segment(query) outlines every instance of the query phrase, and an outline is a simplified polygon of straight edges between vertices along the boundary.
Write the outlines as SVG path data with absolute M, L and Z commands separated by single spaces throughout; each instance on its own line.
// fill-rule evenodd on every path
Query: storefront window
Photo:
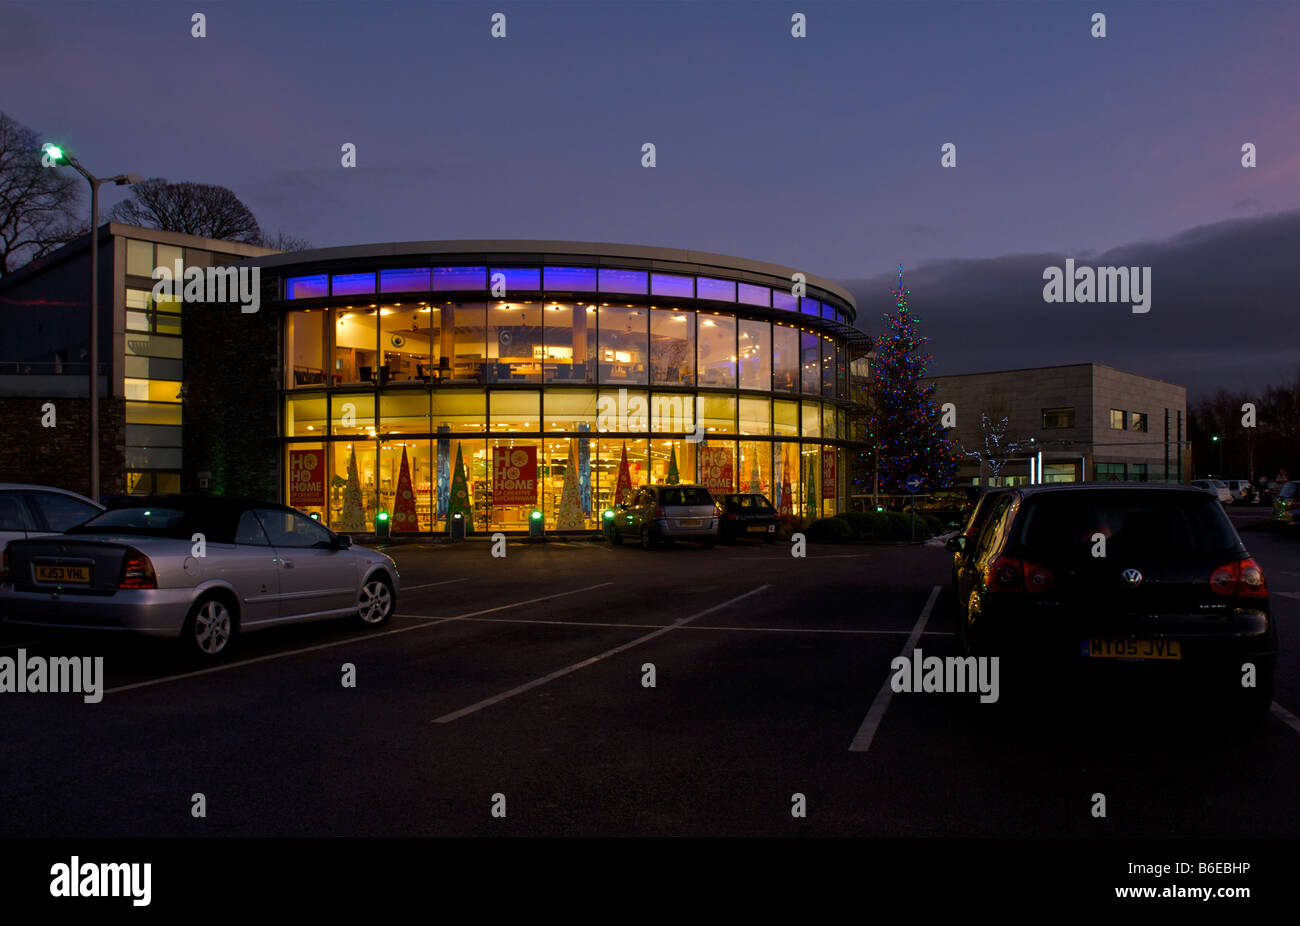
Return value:
M 374 441 L 333 442 L 333 464 L 328 491 L 330 502 L 329 527 L 339 531 L 373 531 L 375 515 L 377 510 L 376 451 Z
M 695 429 L 695 396 L 688 394 L 654 393 L 650 400 L 650 430 L 656 433 L 683 434 L 693 433 Z
M 433 483 L 435 475 L 429 440 L 385 440 L 380 447 L 378 483 L 379 509 L 388 514 L 389 528 L 392 534 L 410 533 L 432 530 Z
M 791 442 L 779 442 L 773 445 L 773 485 L 774 497 L 770 498 L 781 515 L 797 515 L 802 509 L 802 503 L 798 502 L 802 485 L 802 475 L 800 469 L 799 445 Z
M 736 321 L 734 317 L 717 314 L 698 313 L 698 382 L 700 386 L 736 387 Z
M 797 509 L 802 517 L 809 518 L 821 517 L 823 508 L 821 486 L 822 482 L 820 446 L 814 445 L 803 445 L 801 449 L 800 462 L 802 475 L 800 495 L 796 496 L 799 503 Z
M 386 434 L 427 434 L 431 432 L 430 417 L 430 396 L 426 390 L 418 390 L 414 392 L 409 391 L 386 393 L 380 396 L 380 417 L 379 432 Z
M 543 325 L 543 310 L 540 303 L 526 302 L 502 302 L 491 305 L 488 310 L 487 357 L 488 382 L 513 382 L 540 383 L 542 374 Z
M 740 397 L 739 402 L 739 432 L 743 434 L 762 435 L 772 434 L 771 415 L 771 400 L 763 398 Z
M 801 391 L 806 395 L 820 395 L 821 389 L 820 339 L 817 334 L 805 331 L 800 334 L 801 350 Z
M 579 438 L 549 438 L 542 442 L 544 450 L 541 464 L 542 504 L 547 529 L 565 531 L 598 528 L 598 510 L 594 502 L 596 465 L 595 455 L 596 442 L 592 437 Z
M 333 362 L 331 372 L 334 384 L 348 384 L 374 381 L 376 372 L 377 326 L 378 316 L 377 311 L 366 308 L 350 308 L 332 311 L 334 334 Z
M 635 490 L 649 482 L 648 443 L 645 439 L 621 439 L 602 439 L 596 442 L 598 446 L 598 454 L 596 466 L 596 510 L 602 512 L 607 508 L 613 507 L 618 501 L 627 501 Z M 625 455 L 627 462 L 627 479 L 620 482 L 620 468 Z
M 597 406 L 596 392 L 592 390 L 547 390 L 544 395 L 544 422 L 546 431 L 576 431 L 584 427 L 591 432 L 595 429 Z
M 648 384 L 648 374 L 646 361 L 648 348 L 648 308 L 642 307 L 601 306 L 599 310 L 599 361 L 598 374 L 600 383 Z
M 284 474 L 287 483 L 284 496 L 290 506 L 325 522 L 328 517 L 327 505 L 331 479 L 331 468 L 324 442 L 292 443 L 286 450 Z
M 681 440 L 652 440 L 649 445 L 650 481 L 656 484 L 688 484 L 695 482 L 697 445 Z
M 486 353 L 486 305 L 481 303 L 464 303 L 444 308 L 443 324 L 453 332 L 453 358 L 451 362 L 451 379 L 455 381 L 482 382 Z
M 363 434 L 375 435 L 375 401 L 372 393 L 345 394 L 334 394 L 331 400 L 332 434 L 352 435 Z
M 822 420 L 821 429 L 821 436 L 825 438 L 836 438 L 836 409 L 832 406 L 827 404 L 822 406 L 821 414 Z
M 794 401 L 773 400 L 773 418 L 774 422 L 773 433 L 782 436 L 792 436 L 797 437 L 799 433 L 799 420 L 798 403 Z
M 722 495 L 736 492 L 736 445 L 734 441 L 708 440 L 698 445 L 696 453 L 697 482 L 705 486 L 716 499 Z
M 432 376 L 431 355 L 432 331 L 426 306 L 409 303 L 384 306 L 380 307 L 380 350 L 382 361 L 378 369 L 379 384 L 408 382 L 429 382 Z
M 738 477 L 738 491 L 745 493 L 755 493 L 765 495 L 769 501 L 773 500 L 771 480 L 771 453 L 772 445 L 766 442 L 742 441 L 739 443 L 740 459 Z
M 535 432 L 541 429 L 540 393 L 533 391 L 495 391 L 490 396 L 490 430 L 495 433 L 500 432 Z
M 543 311 L 544 373 L 546 382 L 569 383 L 593 383 L 592 366 L 589 361 L 596 353 L 595 307 L 562 303 L 547 303 Z
M 450 432 L 482 432 L 486 430 L 486 395 L 482 392 L 442 392 L 435 390 L 432 395 L 431 419 L 435 433 L 441 425 L 447 427 Z
M 699 410 L 699 422 L 707 432 L 719 434 L 736 434 L 736 420 L 737 402 L 735 396 L 715 395 L 701 395 L 698 400 Z
M 290 436 L 319 436 L 324 437 L 327 431 L 327 401 L 324 394 L 310 395 L 299 394 L 288 398 L 285 404 L 285 435 Z
M 286 343 L 286 354 L 290 359 L 291 375 L 285 379 L 290 387 L 317 386 L 326 384 L 325 343 L 325 322 L 329 315 L 323 311 L 304 310 L 288 312 L 285 317 Z
M 489 470 L 490 519 L 487 525 L 490 530 L 528 530 L 530 513 L 541 505 L 540 487 L 542 462 L 539 457 L 542 442 L 528 439 L 497 439 L 491 442 L 491 464 Z
M 798 391 L 799 377 L 799 365 L 798 356 L 799 333 L 797 329 L 789 326 L 777 324 L 773 326 L 773 392 L 794 393 Z
M 695 336 L 694 313 L 669 309 L 653 309 L 650 313 L 650 345 L 651 383 L 655 385 L 693 385 L 695 369 Z
M 772 358 L 771 341 L 772 327 L 769 323 L 743 319 L 739 323 L 739 350 L 740 388 L 767 391 L 771 391 L 771 362 Z
M 836 393 L 836 375 L 834 342 L 830 337 L 822 336 L 822 342 L 821 393 L 823 397 L 834 398 Z
M 803 401 L 802 425 L 801 434 L 805 437 L 821 437 L 820 403 L 809 401 Z

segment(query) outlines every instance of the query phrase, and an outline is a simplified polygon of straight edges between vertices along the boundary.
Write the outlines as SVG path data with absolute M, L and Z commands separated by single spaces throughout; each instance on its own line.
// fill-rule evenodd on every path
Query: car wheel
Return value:
M 701 549 L 712 549 L 714 545 L 714 539 L 707 539 L 702 541 L 701 542 Z
M 610 535 L 610 540 L 613 545 L 621 545 L 623 540 L 622 536 L 619 532 L 616 526 L 611 526 Z
M 640 542 L 642 549 L 649 550 L 655 548 L 655 542 L 648 526 L 643 525 L 640 534 Z
M 776 539 L 775 535 L 770 533 L 764 535 L 764 543 L 769 545 L 774 543 Z
M 364 584 L 359 592 L 358 617 L 365 626 L 377 626 L 389 621 L 395 610 L 395 595 L 390 581 L 383 574 L 373 574 Z
M 188 615 L 182 631 L 182 641 L 188 651 L 206 659 L 212 659 L 220 656 L 229 648 L 235 632 L 235 618 L 227 601 L 218 595 L 210 595 L 195 602 Z

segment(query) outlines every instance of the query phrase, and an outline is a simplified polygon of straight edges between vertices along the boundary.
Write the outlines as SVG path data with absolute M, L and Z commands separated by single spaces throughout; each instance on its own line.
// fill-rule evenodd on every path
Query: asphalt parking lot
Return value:
M 7 761 L 0 765 L 2 835 L 554 835 L 558 834 L 907 835 L 1293 835 L 1300 831 L 1300 808 L 1290 796 L 1300 763 L 1300 538 L 1264 530 L 1265 512 L 1232 515 L 1267 577 L 1282 641 L 1274 712 L 1253 735 L 1220 729 L 1163 691 L 1099 707 L 1087 692 L 1046 692 L 1030 713 L 986 712 L 973 695 L 886 693 L 892 660 L 910 645 L 939 656 L 951 653 L 947 552 L 938 546 L 810 545 L 808 558 L 794 559 L 786 547 L 743 544 L 644 551 L 596 542 L 510 543 L 505 559 L 492 558 L 488 543 L 392 547 L 403 578 L 397 618 L 379 631 L 334 623 L 269 631 L 242 639 L 236 652 L 215 668 L 196 668 L 153 640 L 3 630 L 0 654 L 104 655 L 108 689 L 98 705 L 74 695 L 4 694 L 0 725 Z M 190 813 L 195 793 L 205 796 L 206 817 Z M 356 687 L 342 685 L 344 663 L 355 666 Z M 1106 817 L 1092 815 L 1098 792 L 1106 796 Z

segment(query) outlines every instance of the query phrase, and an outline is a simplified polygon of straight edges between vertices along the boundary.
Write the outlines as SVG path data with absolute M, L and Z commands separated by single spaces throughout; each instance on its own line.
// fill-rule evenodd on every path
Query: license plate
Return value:
M 52 583 L 67 583 L 88 584 L 90 580 L 90 566 L 49 565 L 36 564 L 36 581 Z
M 767 526 L 751 526 L 747 527 L 747 531 L 750 532 L 763 533 L 767 532 Z
M 679 521 L 679 525 L 685 527 L 697 527 L 702 526 L 702 519 L 683 519 Z
M 1172 660 L 1181 660 L 1181 642 L 1176 640 L 1127 639 L 1106 639 L 1090 638 L 1082 642 L 1082 655 L 1091 658 Z

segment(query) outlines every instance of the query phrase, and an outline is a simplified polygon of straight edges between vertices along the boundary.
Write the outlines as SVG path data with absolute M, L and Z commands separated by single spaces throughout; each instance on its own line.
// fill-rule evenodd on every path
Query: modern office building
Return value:
M 182 385 L 184 381 L 184 325 L 179 301 L 152 299 L 154 267 L 183 265 L 204 268 L 276 252 L 266 248 L 108 222 L 99 228 L 99 361 L 101 490 L 104 495 L 179 490 L 183 465 Z M 11 438 L 0 443 L 0 480 L 39 482 L 87 492 L 89 475 L 88 432 L 90 237 L 88 233 L 24 268 L 0 278 L 0 432 Z M 43 408 L 53 405 L 53 424 Z
M 957 422 L 949 436 L 963 449 L 974 451 L 987 447 L 982 415 L 996 429 L 1005 418 L 1001 440 L 1016 445 L 1003 455 L 1002 484 L 1099 480 L 1181 482 L 1189 459 L 1186 449 L 1186 387 L 1092 363 L 935 377 L 927 380 L 936 387 L 934 398 L 941 406 L 950 403 Z M 959 484 L 988 484 L 993 472 L 986 458 L 966 457 L 954 480 Z
M 791 514 L 811 516 L 842 510 L 846 493 L 850 364 L 870 350 L 870 338 L 857 328 L 854 300 L 843 287 L 793 268 L 698 252 L 622 245 L 541 241 L 436 241 L 344 247 L 286 254 L 241 254 L 236 269 L 259 274 L 260 308 L 251 313 L 230 302 L 183 301 L 176 323 L 160 306 L 133 306 L 131 266 L 122 282 L 122 342 L 111 362 L 124 364 L 130 339 L 157 354 L 158 337 L 181 356 L 126 399 L 168 405 L 159 427 L 181 427 L 181 444 L 166 461 L 178 465 L 181 489 L 278 497 L 340 529 L 368 531 L 386 514 L 393 531 L 443 532 L 458 513 L 473 530 L 524 530 L 537 511 L 550 530 L 598 530 L 602 512 L 635 487 L 652 482 L 700 482 L 716 491 L 760 491 Z M 131 339 L 127 311 L 147 312 L 150 329 Z M 117 228 L 125 261 L 133 232 Z M 154 251 L 149 259 L 165 265 L 175 254 Z M 175 488 L 154 478 L 148 488 Z

